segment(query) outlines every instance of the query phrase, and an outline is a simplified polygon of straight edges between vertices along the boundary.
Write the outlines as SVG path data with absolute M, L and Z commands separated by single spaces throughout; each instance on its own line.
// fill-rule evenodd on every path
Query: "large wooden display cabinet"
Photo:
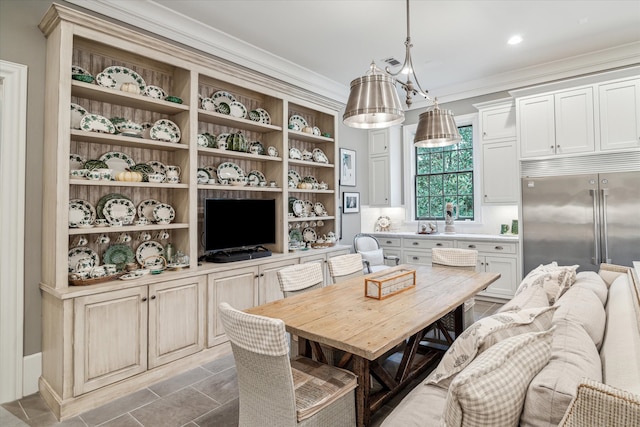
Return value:
M 194 52 L 54 3 L 39 26 L 47 38 L 47 75 L 45 105 L 43 259 L 42 272 L 43 362 L 40 392 L 59 418 L 64 419 L 228 352 L 215 311 L 220 298 L 245 307 L 278 298 L 271 294 L 276 269 L 301 260 L 287 258 L 289 227 L 304 219 L 288 216 L 289 197 L 323 203 L 328 213 L 317 233 L 338 232 L 337 211 L 337 111 L 340 106 L 334 101 L 215 58 Z M 201 244 L 204 199 L 210 197 L 276 199 L 276 243 L 268 247 L 275 254 L 272 261 L 261 260 L 253 267 L 198 265 L 198 257 L 204 253 Z M 88 237 L 88 246 L 102 256 L 109 245 L 98 245 L 95 238 L 106 232 L 113 243 L 123 230 L 134 236 L 142 232 L 156 233 L 166 229 L 174 246 L 190 256 L 189 268 L 128 281 L 116 280 L 88 286 L 70 286 L 68 280 L 68 252 L 80 234 Z M 95 206 L 102 197 L 113 192 L 128 196 L 136 206 L 145 199 L 155 199 L 175 207 L 175 219 L 170 225 L 130 225 L 120 228 L 98 227 L 87 229 L 68 228 L 69 199 L 85 199 Z M 155 160 L 182 168 L 180 184 L 69 179 L 71 153 L 95 160 L 108 151 L 124 152 L 139 163 Z M 70 129 L 70 103 L 84 107 L 90 113 L 110 117 L 123 117 L 139 123 L 168 118 L 181 129 L 181 141 L 175 143 Z M 70 79 L 72 65 L 78 65 L 94 75 L 115 64 L 138 72 L 148 84 L 160 86 L 167 94 L 182 98 L 182 105 Z M 197 168 L 234 162 L 246 172 L 259 169 L 269 181 L 277 181 L 277 187 L 237 187 L 197 183 Z M 221 90 L 231 93 L 250 110 L 263 107 L 270 115 L 270 125 L 201 109 L 199 99 Z M 199 147 L 196 135 L 206 132 L 213 134 L 242 132 L 247 139 L 277 148 L 279 155 L 271 156 Z M 300 176 L 312 176 L 329 184 L 329 190 L 290 189 L 287 185 L 288 170 L 296 170 Z M 291 147 L 305 150 L 322 149 L 330 164 L 287 159 Z M 318 136 L 288 129 L 288 118 L 293 114 L 299 115 L 331 137 Z M 253 223 L 240 226 L 261 227 L 259 211 Z M 229 212 L 229 223 L 220 225 L 221 229 L 233 226 L 233 212 Z M 140 240 L 128 242 L 134 252 Z M 231 279 L 217 287 L 220 277 Z M 258 281 L 266 275 L 270 281 Z

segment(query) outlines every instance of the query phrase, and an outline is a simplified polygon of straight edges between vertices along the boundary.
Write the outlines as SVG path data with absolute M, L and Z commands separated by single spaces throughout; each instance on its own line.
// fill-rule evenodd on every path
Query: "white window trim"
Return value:
M 413 143 L 417 127 L 417 123 L 403 126 L 404 176 L 403 174 L 405 201 L 405 224 L 417 227 L 419 222 L 415 220 L 415 189 L 413 184 L 415 173 L 415 151 Z M 482 224 L 482 200 L 481 193 L 482 186 L 480 168 L 480 148 L 479 122 L 478 113 L 474 113 L 455 117 L 455 121 L 458 126 L 473 125 L 473 169 L 474 191 L 474 221 L 468 220 L 458 221 L 467 224 Z M 444 221 L 438 221 L 438 228 L 444 230 Z

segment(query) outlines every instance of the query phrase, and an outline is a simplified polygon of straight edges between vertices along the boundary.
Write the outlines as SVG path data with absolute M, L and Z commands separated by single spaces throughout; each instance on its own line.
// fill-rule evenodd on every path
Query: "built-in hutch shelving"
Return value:
M 316 217 L 318 234 L 338 233 L 337 119 L 340 105 L 334 101 L 211 56 L 202 54 L 54 3 L 39 25 L 47 40 L 47 72 L 45 110 L 44 197 L 42 289 L 43 299 L 43 364 L 40 392 L 59 418 L 65 419 L 162 379 L 165 375 L 192 367 L 230 351 L 215 309 L 222 299 L 243 308 L 280 298 L 275 272 L 286 265 L 310 261 L 326 262 L 329 257 L 348 252 L 348 248 L 338 247 L 289 253 L 289 232 L 310 218 L 290 216 L 290 197 L 323 204 L 327 213 Z M 269 258 L 226 264 L 198 263 L 202 254 L 203 200 L 211 198 L 276 199 L 276 242 L 268 247 L 275 255 Z M 168 271 L 131 280 L 110 280 L 87 286 L 69 285 L 69 251 L 84 237 L 84 244 L 101 258 L 113 243 L 127 245 L 134 253 L 142 235 L 159 236 L 165 232 L 170 236 L 159 243 L 170 243 L 190 257 L 188 266 L 180 271 Z M 69 228 L 69 200 L 82 199 L 94 206 L 110 194 L 121 194 L 137 206 L 144 200 L 153 199 L 173 206 L 176 215 L 171 223 L 80 228 Z M 70 154 L 86 159 L 96 159 L 108 152 L 123 152 L 137 163 L 155 161 L 182 169 L 179 183 L 96 181 L 70 176 Z M 168 119 L 178 125 L 181 135 L 178 143 L 72 129 L 70 105 L 74 103 L 91 113 L 109 118 L 120 117 L 139 123 Z M 150 85 L 161 87 L 167 94 L 183 99 L 181 104 L 71 79 L 71 66 L 78 66 L 95 76 L 109 66 L 123 66 L 136 72 Z M 198 168 L 215 167 L 224 162 L 234 162 L 246 172 L 258 170 L 275 186 L 236 186 L 197 182 Z M 259 122 L 203 109 L 200 101 L 218 91 L 228 91 L 249 110 L 262 108 L 270 114 L 270 123 Z M 264 148 L 275 147 L 278 155 L 257 154 L 199 146 L 196 138 L 201 134 L 241 133 L 249 141 L 259 141 Z M 329 184 L 327 189 L 304 189 L 288 187 L 289 171 Z M 305 150 L 321 149 L 329 163 L 289 159 L 289 149 Z M 322 131 L 322 136 L 288 128 L 289 116 L 296 114 Z M 116 242 L 123 231 L 132 237 L 130 241 Z M 246 227 L 261 227 L 259 211 L 254 222 Z M 112 243 L 98 243 L 104 233 Z

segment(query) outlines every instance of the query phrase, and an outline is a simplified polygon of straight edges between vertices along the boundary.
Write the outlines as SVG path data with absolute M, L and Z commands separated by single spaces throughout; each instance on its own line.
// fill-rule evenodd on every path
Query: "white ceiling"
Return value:
M 412 58 L 420 82 L 432 95 L 451 100 L 503 90 L 612 67 L 640 63 L 640 0 L 569 1 L 565 0 L 440 1 L 414 0 L 410 3 L 411 15 Z M 95 10 L 280 78 L 290 80 L 301 86 L 314 85 L 334 99 L 346 100 L 349 82 L 366 71 L 372 58 L 381 66 L 383 58 L 394 57 L 403 62 L 406 33 L 406 15 L 405 0 L 207 0 L 148 0 L 133 2 L 104 2 L 97 0 L 68 0 L 73 3 Z M 525 41 L 512 47 L 506 43 L 508 38 L 519 33 Z

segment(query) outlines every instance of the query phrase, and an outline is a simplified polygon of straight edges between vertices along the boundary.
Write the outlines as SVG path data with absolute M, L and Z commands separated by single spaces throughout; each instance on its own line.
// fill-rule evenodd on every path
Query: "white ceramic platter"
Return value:
M 88 112 L 83 107 L 75 103 L 71 103 L 70 126 L 73 129 L 80 129 L 80 125 L 82 118 Z
M 297 171 L 293 170 L 289 170 L 288 173 L 288 178 L 293 181 L 296 187 L 301 182 L 301 178 Z
M 315 230 L 312 228 L 305 228 L 302 233 L 304 241 L 306 242 L 310 242 L 312 243 L 316 241 L 317 237 Z
M 267 150 L 269 156 L 273 157 L 277 157 L 279 153 L 275 146 L 269 146 Z
M 112 122 L 106 118 L 102 116 L 94 114 L 86 114 L 81 117 L 80 123 L 80 129 L 84 131 L 106 133 L 115 134 L 116 130 Z
M 220 179 L 241 178 L 245 178 L 244 171 L 238 165 L 232 162 L 224 162 L 218 166 L 217 173 L 218 178 Z
M 326 214 L 326 210 L 324 206 L 321 202 L 316 202 L 314 205 L 313 210 L 317 216 L 323 216 Z
M 85 221 L 89 221 L 93 222 L 96 218 L 96 212 L 94 207 L 87 201 L 80 199 L 73 199 L 69 201 L 69 217 L 68 222 L 70 227 L 74 228 L 79 226 L 80 222 Z
M 298 160 L 302 160 L 302 154 L 298 148 L 293 147 L 289 149 L 289 158 L 292 159 Z
M 241 103 L 238 101 L 234 101 L 229 104 L 230 110 L 230 115 L 237 118 L 246 118 L 247 116 L 247 110 L 245 106 Z
M 321 130 L 316 126 L 314 126 L 313 129 L 313 135 L 317 136 L 321 136 Z
M 197 145 L 200 147 L 209 147 L 209 139 L 206 135 L 202 134 L 198 134 L 197 139 Z
M 94 251 L 87 247 L 77 247 L 69 250 L 68 255 L 68 272 L 75 272 L 76 265 L 80 259 L 87 258 L 91 258 L 94 263 L 94 267 L 100 265 L 98 254 Z
M 296 217 L 303 217 L 305 212 L 304 206 L 304 202 L 301 200 L 295 200 L 292 205 L 292 208 L 293 212 Z
M 69 158 L 69 166 L 70 170 L 78 169 L 82 169 L 84 166 L 85 161 L 86 163 L 86 159 L 78 154 L 70 153 Z
M 153 168 L 155 173 L 159 173 L 165 175 L 166 177 L 166 165 L 158 161 L 148 161 L 147 164 Z
M 255 170 L 251 170 L 248 175 L 248 181 L 250 185 L 254 185 L 255 186 L 260 184 L 261 183 L 266 183 L 266 179 L 264 175 L 261 171 Z
M 153 257 L 164 256 L 164 250 L 163 245 L 156 241 L 151 240 L 141 243 L 136 250 L 136 259 L 140 265 L 144 268 L 145 266 L 144 262 L 146 258 Z
M 260 115 L 260 122 L 264 124 L 271 124 L 271 120 L 270 116 L 268 112 L 262 108 L 258 108 L 254 111 L 257 111 Z
M 156 222 L 161 222 L 159 221 L 165 222 L 167 221 L 172 222 L 175 218 L 175 210 L 170 204 L 160 203 L 153 208 L 153 216 Z
M 136 164 L 134 160 L 129 156 L 125 153 L 113 151 L 114 152 L 108 152 L 103 154 L 99 159 L 107 164 L 109 168 L 113 170 L 112 175 L 115 177 L 118 173 L 126 171 L 126 169 L 131 167 Z
M 307 120 L 302 117 L 302 116 L 293 114 L 289 119 L 289 125 L 296 125 L 300 128 L 298 129 L 301 130 L 308 126 Z
M 109 224 L 112 224 L 116 221 L 121 221 L 123 225 L 132 224 L 135 217 L 136 209 L 134 204 L 130 200 L 122 199 L 113 199 L 106 202 L 103 209 L 103 213 Z
M 162 99 L 166 98 L 167 95 L 165 91 L 160 87 L 152 85 L 149 85 L 144 88 L 143 94 L 146 96 L 156 99 Z
M 121 66 L 111 66 L 104 69 L 102 73 L 100 73 L 96 79 L 99 85 L 119 90 L 124 83 L 135 83 L 140 88 L 140 92 L 144 93 L 146 85 L 145 81 L 139 74 L 132 70 Z
M 155 220 L 153 215 L 153 211 L 155 207 L 161 203 L 160 201 L 153 199 L 148 199 L 143 201 L 138 205 L 137 212 L 139 218 L 146 218 L 149 222 L 153 222 Z
M 222 103 L 226 103 L 228 105 L 232 104 L 231 103 L 236 101 L 236 99 L 233 95 L 228 92 L 224 91 L 217 91 L 211 95 L 211 98 L 215 105 L 218 106 Z
M 203 110 L 210 111 L 216 111 L 216 105 L 212 99 L 210 98 L 203 98 L 201 102 L 201 107 Z
M 326 156 L 322 150 L 316 147 L 313 151 L 313 159 L 315 162 L 328 164 L 329 162 L 328 158 Z
M 305 200 L 304 203 L 304 209 L 306 216 L 310 216 L 313 211 L 314 211 L 312 202 L 308 200 Z
M 155 122 L 151 129 L 150 133 L 151 139 L 174 143 L 178 143 L 181 137 L 181 133 L 179 127 L 175 123 L 170 120 L 166 119 L 162 119 Z

